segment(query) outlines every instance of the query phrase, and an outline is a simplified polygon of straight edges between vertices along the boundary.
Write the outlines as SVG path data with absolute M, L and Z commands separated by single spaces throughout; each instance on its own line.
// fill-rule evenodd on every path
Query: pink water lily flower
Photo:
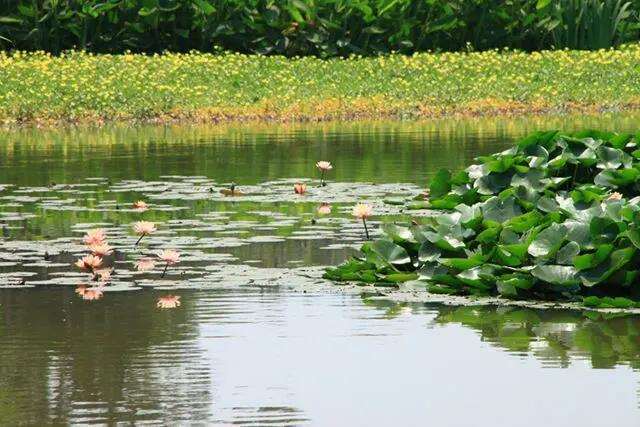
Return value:
M 106 238 L 106 235 L 103 229 L 94 229 L 86 232 L 85 236 L 83 237 L 83 241 L 85 245 L 96 245 L 103 244 Z
M 623 197 L 624 196 L 620 193 L 618 192 L 614 192 L 606 199 L 609 200 L 614 201 L 618 201 L 622 199 Z
M 107 269 L 94 270 L 94 277 L 101 282 L 104 283 L 108 282 L 111 278 L 112 269 L 106 268 Z
M 157 303 L 157 307 L 165 309 L 166 308 L 175 308 L 181 305 L 180 298 L 180 296 L 168 295 L 167 296 L 159 297 Z
M 166 263 L 161 277 L 165 276 L 168 266 L 178 263 L 180 255 L 177 251 L 169 249 L 168 250 L 164 250 L 157 253 L 158 258 Z
M 368 239 L 370 238 L 367 226 L 366 221 L 371 215 L 372 217 L 373 210 L 371 205 L 359 203 L 354 206 L 353 211 L 353 215 L 357 218 L 362 220 L 365 230 L 366 238 Z
M 158 258 L 163 261 L 169 264 L 174 264 L 179 262 L 179 258 L 180 256 L 179 252 L 175 251 L 176 250 L 166 249 L 168 250 L 159 251 L 157 254 Z
M 75 265 L 79 268 L 83 270 L 94 270 L 100 267 L 103 261 L 101 257 L 93 255 L 88 255 L 76 261 Z
M 79 295 L 79 296 L 83 296 L 87 288 L 87 286 L 83 284 L 81 284 L 77 286 L 75 290 L 75 293 Z
M 307 189 L 306 184 L 302 183 L 296 183 L 294 186 L 294 192 L 297 194 L 302 195 L 307 192 L 306 191 Z
M 141 200 L 140 200 L 133 203 L 133 208 L 139 210 L 147 210 L 148 208 L 148 207 L 147 203 Z
M 157 229 L 153 222 L 145 221 L 138 221 L 133 224 L 133 229 L 136 234 L 140 235 L 140 237 L 137 241 L 135 245 L 137 246 L 144 236 L 154 233 Z
M 321 204 L 317 209 L 317 213 L 320 215 L 326 215 L 331 214 L 332 210 L 330 204 L 326 203 L 321 203 Z
M 135 268 L 139 271 L 146 271 L 154 269 L 156 264 L 154 260 L 150 258 L 145 258 L 138 260 L 135 264 Z
M 100 244 L 94 244 L 90 246 L 89 247 L 90 252 L 91 251 L 93 255 L 102 257 L 110 255 L 114 252 L 111 246 L 107 243 L 102 243 Z
M 367 204 L 359 203 L 354 206 L 353 211 L 353 216 L 357 217 L 359 219 L 366 219 L 372 216 L 373 211 L 372 206 Z
M 332 169 L 333 167 L 331 163 L 327 161 L 318 161 L 316 164 L 316 166 L 319 170 L 323 171 L 327 171 Z
M 320 170 L 321 176 L 321 186 L 325 186 L 326 184 L 324 179 L 325 175 L 325 173 L 333 168 L 333 167 L 330 162 L 326 161 L 319 161 L 316 163 L 316 167 Z

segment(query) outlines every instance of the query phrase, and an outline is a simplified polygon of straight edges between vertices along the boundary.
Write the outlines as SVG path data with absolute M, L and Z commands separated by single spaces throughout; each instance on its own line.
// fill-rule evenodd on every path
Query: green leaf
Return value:
M 377 240 L 371 245 L 371 249 L 385 260 L 391 264 L 398 265 L 409 264 L 411 260 L 406 250 L 402 247 L 388 240 Z
M 631 160 L 628 155 L 621 150 L 604 146 L 599 146 L 596 151 L 596 154 L 598 161 L 596 165 L 598 169 L 616 169 L 623 165 L 623 161 L 628 164 L 629 164 Z
M 507 227 L 516 232 L 521 233 L 526 231 L 540 224 L 541 220 L 542 222 L 543 215 L 538 212 L 534 210 L 518 216 L 514 217 L 510 219 L 504 224 L 505 228 Z
M 565 239 L 567 231 L 567 228 L 561 224 L 554 223 L 539 233 L 529 246 L 528 251 L 529 254 L 535 257 L 551 257 L 556 253 Z
M 385 282 L 396 283 L 400 283 L 418 279 L 418 275 L 415 273 L 393 273 L 387 275 L 381 276 L 381 280 Z
M 622 170 L 604 170 L 594 177 L 594 183 L 601 186 L 613 188 L 617 188 L 621 186 L 626 186 L 632 184 L 637 180 L 640 173 L 637 169 L 624 169 Z
M 572 285 L 580 283 L 580 282 L 577 276 L 577 271 L 573 266 L 553 265 L 537 265 L 531 270 L 531 274 L 535 277 L 545 282 L 557 285 Z
M 398 225 L 390 223 L 386 223 L 381 227 L 383 231 L 393 242 L 401 244 L 409 242 L 410 243 L 418 243 L 414 236 L 411 230 L 407 227 L 398 226 Z
M 536 9 L 539 10 L 543 9 L 548 6 L 551 2 L 551 0 L 538 0 L 536 5 Z
M 420 246 L 418 254 L 418 258 L 420 262 L 431 262 L 436 261 L 441 257 L 441 252 L 439 248 L 429 241 L 426 241 Z
M 201 12 L 206 15 L 210 15 L 214 13 L 216 9 L 215 8 L 209 1 L 205 0 L 194 0 L 194 2 L 198 7 Z
M 430 182 L 430 192 L 429 194 L 432 199 L 436 199 L 441 197 L 447 194 L 451 189 L 451 174 L 449 170 L 445 169 L 440 169 L 435 175 Z
M 556 256 L 556 260 L 558 264 L 567 265 L 573 265 L 573 260 L 580 252 L 580 245 L 574 241 L 570 241 L 565 245 L 558 251 Z
M 595 252 L 582 255 L 575 256 L 573 259 L 573 264 L 579 271 L 588 269 L 593 268 L 597 266 L 608 258 L 614 248 L 612 244 L 604 244 L 597 247 Z
M 626 248 L 613 251 L 609 260 L 592 269 L 580 271 L 580 278 L 584 286 L 591 287 L 606 280 L 630 261 L 635 252 L 635 248 Z
M 481 208 L 484 219 L 497 222 L 502 223 L 512 218 L 522 214 L 522 210 L 515 202 L 515 197 L 509 197 L 503 200 L 498 197 L 493 197 L 482 203 Z

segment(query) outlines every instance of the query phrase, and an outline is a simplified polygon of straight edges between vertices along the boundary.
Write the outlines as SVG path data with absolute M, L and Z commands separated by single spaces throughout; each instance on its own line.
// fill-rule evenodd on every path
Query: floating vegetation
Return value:
M 350 210 L 357 201 L 367 199 L 382 213 L 400 215 L 400 207 L 389 207 L 377 201 L 420 189 L 410 184 L 379 185 L 368 183 L 346 183 L 293 179 L 272 181 L 239 187 L 235 184 L 219 183 L 202 176 L 179 176 L 171 175 L 152 181 L 126 180 L 113 182 L 102 178 L 89 178 L 84 182 L 31 187 L 7 186 L 0 197 L 0 214 L 5 238 L 0 239 L 0 286 L 12 288 L 38 286 L 74 286 L 77 296 L 87 301 L 103 300 L 109 293 L 149 288 L 167 290 L 169 299 L 157 301 L 160 308 L 173 308 L 180 305 L 178 290 L 246 286 L 294 286 L 300 289 L 328 284 L 321 277 L 322 267 L 309 270 L 310 266 L 326 265 L 327 260 L 341 261 L 364 237 L 350 216 Z M 291 192 L 291 186 L 295 181 L 303 191 Z M 6 227 L 8 217 L 15 221 L 15 227 Z
M 429 200 L 422 203 L 435 214 L 406 225 L 389 224 L 383 225 L 384 237 L 361 247 L 361 255 L 353 258 L 336 268 L 327 269 L 324 277 L 334 280 L 374 284 L 380 286 L 395 286 L 406 281 L 433 294 L 499 296 L 505 298 L 580 301 L 591 307 L 635 307 L 640 295 L 638 284 L 640 237 L 640 151 L 636 135 L 589 131 L 569 135 L 550 131 L 534 133 L 504 152 L 478 158 L 478 163 L 456 173 L 441 169 L 431 181 Z

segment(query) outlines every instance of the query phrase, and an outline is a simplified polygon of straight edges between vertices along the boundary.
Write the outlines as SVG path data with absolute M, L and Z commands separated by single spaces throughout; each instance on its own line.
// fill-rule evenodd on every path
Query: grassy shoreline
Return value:
M 168 123 L 173 122 L 229 122 L 260 121 L 289 122 L 485 116 L 510 116 L 557 113 L 590 113 L 640 109 L 640 44 L 635 44 L 612 50 L 590 51 L 548 51 L 529 53 L 511 51 L 466 53 L 424 53 L 411 56 L 395 55 L 373 58 L 357 58 L 324 60 L 308 57 L 292 59 L 251 55 L 227 54 L 101 55 L 73 52 L 56 57 L 43 53 L 0 53 L 0 124 L 7 126 L 27 124 L 52 125 L 83 123 L 130 122 Z

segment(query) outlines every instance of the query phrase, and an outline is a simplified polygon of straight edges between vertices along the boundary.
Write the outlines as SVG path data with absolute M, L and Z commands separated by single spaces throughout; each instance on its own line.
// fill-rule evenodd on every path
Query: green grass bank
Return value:
M 311 121 L 389 118 L 422 118 L 452 115 L 509 115 L 539 113 L 632 109 L 640 106 L 640 45 L 634 44 L 611 50 L 587 51 L 547 51 L 528 53 L 509 51 L 490 51 L 474 53 L 421 53 L 410 56 L 394 55 L 371 58 L 323 59 L 308 57 L 287 59 L 283 57 L 233 54 L 96 55 L 76 52 L 55 56 L 43 53 L 0 53 L 0 122 L 6 125 L 29 123 L 42 124 L 118 121 L 175 121 L 182 120 L 204 122 L 229 121 Z

